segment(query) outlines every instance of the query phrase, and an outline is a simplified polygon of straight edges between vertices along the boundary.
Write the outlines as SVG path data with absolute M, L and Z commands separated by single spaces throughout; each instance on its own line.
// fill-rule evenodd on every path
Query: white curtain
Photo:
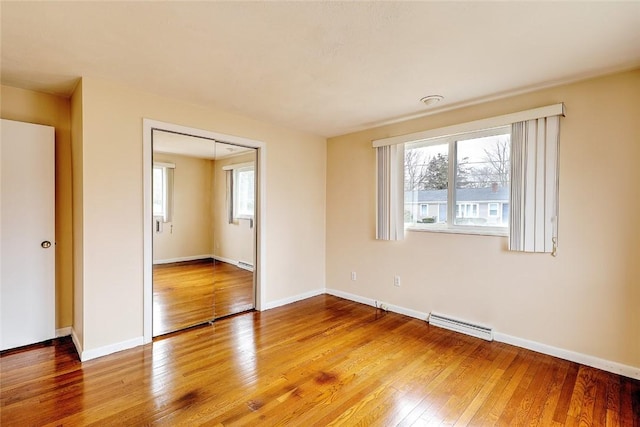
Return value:
M 226 177 L 226 195 L 227 207 L 228 223 L 233 225 L 234 221 L 234 199 L 233 197 L 234 193 L 233 189 L 234 185 L 234 175 L 233 177 L 234 169 L 225 169 Z
M 559 115 L 512 123 L 511 146 L 511 188 L 509 249 L 513 251 L 549 253 L 556 255 L 558 231 L 558 193 Z
M 377 220 L 376 239 L 383 240 L 404 240 L 404 144 L 393 145 L 381 146 L 376 148 L 377 162 Z

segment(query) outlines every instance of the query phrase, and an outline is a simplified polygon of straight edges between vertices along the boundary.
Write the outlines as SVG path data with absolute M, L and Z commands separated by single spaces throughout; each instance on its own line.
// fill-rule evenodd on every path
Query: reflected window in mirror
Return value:
M 253 163 L 252 165 L 240 167 L 233 170 L 233 193 L 234 191 L 233 198 L 234 203 L 233 210 L 233 218 L 253 219 L 254 215 L 255 195 L 255 178 L 254 180 L 255 170 Z
M 153 217 L 166 223 L 171 221 L 172 206 L 173 172 L 175 168 L 175 164 L 163 163 L 154 163 L 153 168 L 153 187 L 152 191 L 153 195 Z

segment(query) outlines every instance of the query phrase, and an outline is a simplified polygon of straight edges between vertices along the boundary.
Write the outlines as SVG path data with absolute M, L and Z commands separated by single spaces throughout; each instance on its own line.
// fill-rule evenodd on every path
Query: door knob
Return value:
M 41 247 L 46 249 L 47 248 L 51 247 L 51 242 L 49 241 L 44 241 L 41 243 Z

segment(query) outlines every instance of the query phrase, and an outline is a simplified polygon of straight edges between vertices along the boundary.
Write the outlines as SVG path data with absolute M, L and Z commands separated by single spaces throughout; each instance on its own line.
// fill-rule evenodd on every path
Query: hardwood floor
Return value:
M 5 352 L 0 359 L 0 405 L 2 426 L 55 425 L 199 425 L 334 426 L 373 425 L 381 426 L 438 425 L 539 425 L 640 426 L 640 382 L 581 365 L 496 342 L 488 342 L 427 325 L 421 321 L 330 296 L 323 295 L 268 311 L 245 313 L 155 340 L 151 344 L 80 364 L 70 341 L 63 339 L 26 350 Z
M 153 332 L 155 336 L 197 325 L 208 321 L 254 308 L 253 273 L 230 264 L 211 259 L 203 260 L 153 265 Z

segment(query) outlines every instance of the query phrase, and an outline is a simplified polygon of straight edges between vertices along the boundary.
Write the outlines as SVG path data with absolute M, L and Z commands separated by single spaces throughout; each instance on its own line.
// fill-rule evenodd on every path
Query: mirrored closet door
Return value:
M 255 251 L 256 234 L 255 217 L 257 150 L 199 137 L 184 135 L 158 130 L 153 130 L 153 319 L 153 336 L 169 333 L 255 308 Z

